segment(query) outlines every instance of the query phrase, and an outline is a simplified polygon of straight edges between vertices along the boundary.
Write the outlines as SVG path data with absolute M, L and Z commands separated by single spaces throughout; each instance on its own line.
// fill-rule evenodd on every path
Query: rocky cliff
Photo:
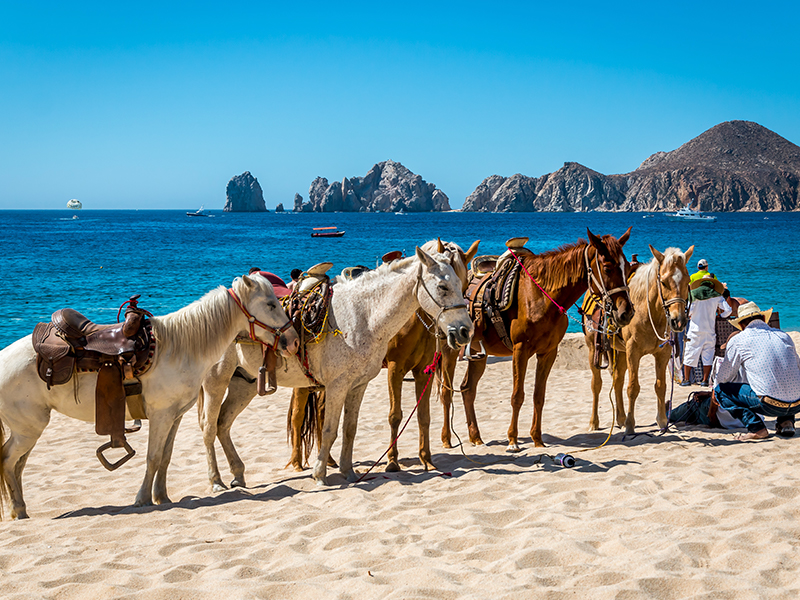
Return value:
M 309 202 L 304 202 L 299 194 L 295 195 L 295 212 L 396 212 L 400 211 L 413 212 L 445 211 L 450 210 L 449 198 L 432 183 L 428 183 L 420 176 L 413 173 L 400 163 L 389 160 L 374 165 L 364 177 L 343 178 L 341 182 L 329 183 L 326 178 L 318 177 L 312 182 L 309 191 Z
M 256 178 L 254 178 L 248 170 L 241 175 L 232 177 L 227 185 L 226 192 L 226 201 L 223 211 L 228 212 L 267 212 L 263 195 L 262 189 Z
M 651 211 L 674 210 L 687 204 L 704 211 L 791 211 L 800 209 L 800 147 L 756 123 L 744 121 L 730 121 L 715 126 L 672 152 L 658 152 L 650 156 L 633 172 L 617 175 L 604 175 L 576 163 L 567 163 L 558 171 L 536 178 L 518 174 L 507 178 L 495 175 L 484 180 L 466 200 L 462 210 L 498 212 L 511 211 Z

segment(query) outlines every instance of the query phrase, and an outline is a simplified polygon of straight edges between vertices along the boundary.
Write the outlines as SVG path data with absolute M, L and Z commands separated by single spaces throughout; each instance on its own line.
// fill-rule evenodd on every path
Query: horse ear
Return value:
M 245 275 L 241 277 L 246 287 L 252 287 L 255 285 L 252 279 L 246 275 Z
M 692 245 L 684 252 L 685 262 L 688 263 L 693 253 L 694 249 L 694 245 Z
M 651 252 L 658 262 L 660 264 L 663 262 L 664 256 L 661 252 L 656 249 L 651 245 L 649 245 L 649 248 Z
M 440 238 L 437 237 L 437 252 L 441 254 L 445 253 L 446 249 Z
M 595 235 L 587 228 L 587 234 L 590 242 L 592 246 L 599 250 L 604 247 L 602 240 Z
M 480 242 L 480 240 L 476 240 L 470 247 L 465 256 L 465 266 L 469 265 L 469 264 L 474 258 L 477 253 Z
M 416 255 L 422 264 L 428 267 L 430 267 L 435 263 L 434 259 L 427 254 L 424 250 L 417 246 L 416 249 Z
M 632 228 L 632 226 L 631 225 L 628 229 L 618 240 L 621 246 L 624 246 L 625 244 L 628 240 L 630 236 Z

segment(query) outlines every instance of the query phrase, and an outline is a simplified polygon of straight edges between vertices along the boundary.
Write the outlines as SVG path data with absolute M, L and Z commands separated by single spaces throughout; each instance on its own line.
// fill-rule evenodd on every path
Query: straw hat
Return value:
M 773 311 L 772 308 L 762 311 L 753 301 L 740 305 L 738 308 L 738 313 L 736 318 L 732 318 L 730 321 L 737 329 L 742 330 L 740 323 L 744 320 L 758 315 L 762 315 L 766 323 L 768 324 Z
M 724 285 L 718 280 L 712 276 L 705 276 L 701 278 L 694 281 L 690 285 L 690 290 L 695 290 L 696 289 L 705 283 L 710 283 L 714 290 L 721 294 L 724 292 Z

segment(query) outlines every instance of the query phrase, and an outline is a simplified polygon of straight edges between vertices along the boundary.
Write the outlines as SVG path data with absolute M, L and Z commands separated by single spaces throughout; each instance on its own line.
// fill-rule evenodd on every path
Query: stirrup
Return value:
M 123 447 L 126 451 L 128 453 L 112 465 L 102 453 L 112 447 L 112 442 L 110 441 L 100 446 L 96 451 L 97 457 L 103 466 L 109 471 L 113 471 L 123 465 L 135 455 L 135 450 L 130 446 L 126 440 L 123 443 Z
M 608 355 L 608 351 L 599 351 L 595 350 L 595 368 L 599 370 L 604 370 L 608 368 L 610 364 Z
M 467 361 L 474 361 L 483 360 L 486 356 L 486 351 L 484 346 L 482 340 L 479 340 L 480 351 L 476 354 L 472 354 L 471 342 L 467 347 L 464 357 Z
M 131 433 L 134 433 L 140 431 L 142 427 L 142 424 L 141 419 L 136 419 L 133 421 L 133 425 L 129 428 L 126 427 L 123 432 L 127 434 Z

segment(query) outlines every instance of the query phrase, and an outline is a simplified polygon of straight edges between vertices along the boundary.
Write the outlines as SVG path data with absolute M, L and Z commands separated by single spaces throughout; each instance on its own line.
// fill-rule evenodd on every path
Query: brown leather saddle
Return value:
M 469 276 L 467 289 L 464 295 L 468 302 L 470 315 L 477 329 L 484 327 L 484 319 L 488 318 L 502 341 L 509 350 L 514 349 L 502 314 L 512 306 L 516 299 L 521 268 L 519 262 L 510 255 L 512 251 L 518 255 L 533 254 L 523 246 L 529 238 L 513 238 L 506 243 L 509 251 L 500 256 L 488 255 L 477 257 L 473 260 Z
M 146 419 L 142 403 L 142 387 L 139 377 L 149 369 L 155 352 L 155 344 L 148 312 L 138 307 L 138 294 L 129 299 L 124 322 L 108 325 L 96 324 L 75 310 L 66 308 L 53 313 L 51 322 L 36 324 L 32 337 L 33 347 L 37 355 L 37 372 L 50 390 L 51 386 L 67 384 L 76 373 L 98 372 L 95 394 L 95 428 L 98 435 L 110 435 L 110 441 L 97 449 L 98 460 L 109 470 L 114 470 L 129 460 L 136 453 L 125 440 L 126 407 L 134 419 Z M 128 454 L 115 463 L 110 463 L 102 453 L 109 448 L 125 448 Z

